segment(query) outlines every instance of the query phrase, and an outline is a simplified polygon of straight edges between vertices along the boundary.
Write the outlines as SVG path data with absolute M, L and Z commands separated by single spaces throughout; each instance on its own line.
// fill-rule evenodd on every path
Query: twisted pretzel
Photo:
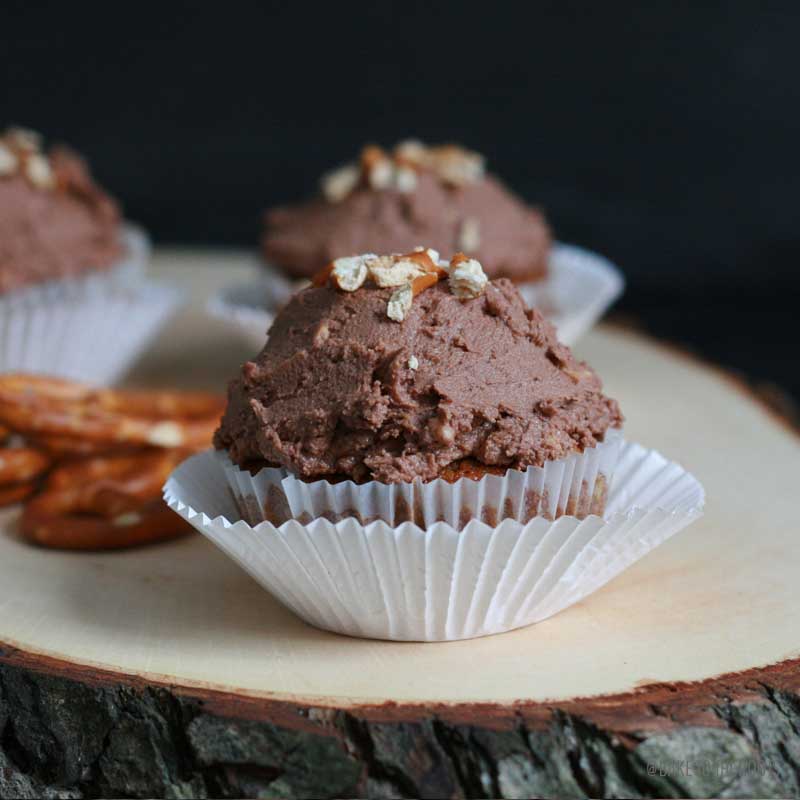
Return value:
M 16 484 L 31 481 L 45 472 L 51 464 L 51 460 L 46 454 L 39 450 L 31 447 L 13 447 L 0 449 L 0 485 Z
M 135 390 L 117 390 L 105 388 L 97 388 L 64 379 L 21 373 L 0 374 L 0 397 L 12 402 L 31 402 L 46 401 L 54 404 L 63 403 L 79 403 L 117 413 L 154 419 L 165 417 L 195 418 L 221 415 L 224 409 L 224 400 L 215 394 L 193 391 Z
M 209 445 L 224 403 L 217 396 L 204 393 L 158 392 L 126 392 L 104 389 L 98 390 L 60 380 L 33 376 L 10 374 L 0 377 L 0 423 L 28 436 L 59 439 L 72 438 L 103 443 L 169 448 L 178 447 L 201 449 Z
M 189 530 L 182 520 L 165 506 L 159 496 L 162 485 L 172 470 L 187 454 L 179 450 L 118 456 L 97 457 L 62 465 L 51 473 L 43 491 L 29 502 L 24 509 L 21 524 L 23 535 L 40 545 L 70 549 L 99 549 L 127 547 L 177 536 Z
M 26 538 L 43 546 L 70 549 L 108 549 L 126 547 L 172 538 L 189 532 L 192 528 L 162 502 L 160 489 L 172 470 L 190 453 L 208 446 L 224 407 L 224 398 L 203 392 L 155 391 L 126 391 L 99 389 L 57 378 L 19 374 L 0 374 L 0 442 L 20 438 L 22 443 L 0 449 L 0 507 L 26 500 L 19 527 Z
M 108 518 L 87 516 L 75 513 L 54 515 L 41 508 L 41 496 L 33 499 L 25 507 L 20 525 L 22 533 L 29 541 L 45 547 L 74 550 L 94 550 L 121 549 L 179 537 L 191 531 L 191 526 L 168 507 L 160 498 L 151 500 L 132 509 Z
M 0 508 L 4 508 L 21 502 L 30 496 L 36 488 L 36 484 L 33 480 L 29 482 L 14 485 L 0 486 Z

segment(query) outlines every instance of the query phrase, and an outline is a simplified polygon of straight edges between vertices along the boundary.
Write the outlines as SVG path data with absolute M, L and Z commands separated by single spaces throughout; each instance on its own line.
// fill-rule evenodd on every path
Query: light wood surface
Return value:
M 799 440 L 716 372 L 630 334 L 600 328 L 575 348 L 603 375 L 608 393 L 618 398 L 627 417 L 626 434 L 682 463 L 704 483 L 708 499 L 706 516 L 585 601 L 534 627 L 480 640 L 442 644 L 408 644 L 352 640 L 311 629 L 278 604 L 220 552 L 198 536 L 179 542 L 125 553 L 75 555 L 32 549 L 14 535 L 15 511 L 0 516 L 0 641 L 68 661 L 193 686 L 342 707 L 361 702 L 492 702 L 551 700 L 623 692 L 649 683 L 698 680 L 800 656 L 800 636 L 794 611 L 800 606 L 800 546 L 796 486 L 800 470 Z M 167 329 L 130 377 L 128 383 L 221 388 L 250 350 L 231 330 L 202 313 L 204 299 L 215 287 L 247 277 L 250 259 L 245 255 L 162 252 L 155 260 L 154 274 L 189 287 L 193 302 Z

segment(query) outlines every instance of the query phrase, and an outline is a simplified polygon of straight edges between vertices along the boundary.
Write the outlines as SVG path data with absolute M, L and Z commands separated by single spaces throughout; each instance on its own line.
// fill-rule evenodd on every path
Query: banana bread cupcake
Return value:
M 434 250 L 420 248 L 404 255 L 378 256 L 371 254 L 335 259 L 278 314 L 265 347 L 230 384 L 228 405 L 214 444 L 229 463 L 228 476 L 248 520 L 356 516 L 363 522 L 379 518 L 393 525 L 409 519 L 423 525 L 443 518 L 461 526 L 474 516 L 490 523 L 509 517 L 523 522 L 537 516 L 602 514 L 618 447 L 622 416 L 616 402 L 602 394 L 600 378 L 557 340 L 553 326 L 535 309 L 527 308 L 513 283 L 505 278 L 490 281 L 477 260 L 460 253 L 445 263 Z
M 62 145 L 44 151 L 40 134 L 16 127 L 0 135 L 0 372 L 17 371 L 49 374 L 97 384 L 112 383 L 130 366 L 176 306 L 181 296 L 173 289 L 144 280 L 143 275 L 149 252 L 148 239 L 141 230 L 123 221 L 117 202 L 94 182 L 85 160 Z
M 90 272 L 107 270 L 124 256 L 121 218 L 117 202 L 95 183 L 84 160 L 64 146 L 54 147 L 47 154 L 42 150 L 41 136 L 31 131 L 12 128 L 0 137 L 0 294 L 48 281 L 76 277 Z
M 322 177 L 320 196 L 300 206 L 271 209 L 266 214 L 262 248 L 264 259 L 293 278 L 309 278 L 321 265 L 344 253 L 375 251 L 406 252 L 422 241 L 448 254 L 459 250 L 479 260 L 490 278 L 506 277 L 517 283 L 537 282 L 546 276 L 551 240 L 551 232 L 541 211 L 524 204 L 495 177 L 486 173 L 483 156 L 454 145 L 429 147 L 413 140 L 399 143 L 390 153 L 375 146 L 365 146 L 356 164 L 346 165 Z

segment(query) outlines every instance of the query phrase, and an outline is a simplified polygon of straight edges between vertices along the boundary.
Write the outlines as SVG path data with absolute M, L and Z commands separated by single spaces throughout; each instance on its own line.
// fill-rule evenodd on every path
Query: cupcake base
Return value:
M 623 447 L 609 492 L 605 516 L 563 517 L 552 521 L 540 516 L 525 524 L 509 519 L 495 527 L 474 519 L 460 531 L 440 521 L 424 529 L 409 522 L 394 527 L 380 521 L 365 525 L 352 518 L 335 523 L 320 518 L 304 525 L 294 519 L 279 526 L 266 521 L 252 527 L 242 519 L 218 457 L 210 451 L 190 458 L 173 473 L 165 488 L 165 502 L 236 561 L 288 607 L 312 625 L 347 635 L 394 640 L 435 641 L 464 639 L 504 632 L 540 621 L 583 599 L 702 514 L 704 490 L 694 477 L 659 454 L 630 442 Z
M 460 531 L 471 519 L 479 519 L 492 526 L 508 518 L 525 524 L 538 515 L 550 521 L 568 513 L 581 519 L 591 513 L 603 514 L 608 483 L 613 473 L 623 441 L 619 430 L 610 429 L 603 443 L 566 458 L 523 470 L 490 468 L 460 465 L 446 468 L 441 478 L 427 482 L 417 481 L 401 484 L 384 484 L 374 481 L 358 484 L 352 481 L 302 480 L 282 469 L 269 467 L 256 471 L 238 468 L 223 452 L 217 454 L 242 516 L 254 525 L 266 520 L 278 525 L 293 519 L 305 524 L 321 517 L 335 523 L 352 517 L 364 526 L 379 520 L 394 526 L 408 521 L 423 528 L 442 521 Z

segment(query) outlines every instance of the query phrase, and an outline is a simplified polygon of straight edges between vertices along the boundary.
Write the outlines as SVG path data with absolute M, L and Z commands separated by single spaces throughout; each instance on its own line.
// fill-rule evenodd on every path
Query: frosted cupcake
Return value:
M 367 255 L 336 259 L 280 312 L 264 348 L 231 383 L 227 410 L 215 439 L 216 450 L 194 456 L 178 467 L 165 485 L 165 502 L 295 613 L 312 625 L 347 635 L 396 640 L 445 641 L 498 633 L 544 620 L 584 598 L 702 514 L 704 489 L 689 473 L 652 450 L 621 440 L 619 407 L 603 394 L 598 376 L 556 339 L 552 326 L 525 304 L 509 279 L 488 280 L 478 261 L 461 254 L 444 263 L 435 251 L 418 249 L 400 256 Z
M 495 177 L 487 173 L 483 156 L 455 145 L 429 147 L 415 141 L 405 141 L 388 153 L 377 146 L 365 146 L 356 164 L 348 164 L 322 177 L 319 197 L 299 206 L 272 209 L 266 213 L 262 245 L 264 258 L 293 278 L 309 278 L 320 266 L 344 253 L 408 251 L 421 241 L 445 253 L 461 251 L 480 260 L 489 278 L 506 277 L 520 284 L 543 279 L 547 273 L 551 234 L 542 212 L 523 203 Z
M 141 280 L 150 247 L 143 232 L 123 221 L 117 202 L 94 181 L 84 159 L 62 145 L 45 152 L 40 135 L 23 129 L 10 129 L 0 136 L 0 371 L 25 371 L 51 374 L 103 384 L 120 376 L 176 306 L 177 293 Z
M 13 128 L 0 137 L 0 294 L 43 282 L 79 276 L 96 271 L 107 271 L 125 255 L 121 218 L 117 202 L 94 182 L 86 164 L 78 155 L 65 147 L 55 147 L 46 154 L 41 149 L 41 138 L 35 133 Z
M 372 254 L 336 259 L 278 314 L 265 347 L 230 384 L 229 404 L 214 444 L 229 462 L 228 474 L 248 521 L 355 517 L 364 523 L 380 518 L 394 526 L 409 519 L 423 526 L 442 519 L 461 526 L 474 517 L 493 524 L 508 517 L 525 522 L 536 516 L 602 514 L 618 448 L 622 417 L 617 403 L 602 393 L 599 377 L 557 340 L 553 326 L 535 309 L 528 308 L 509 279 L 488 280 L 480 262 L 460 253 L 449 262 L 440 262 L 437 251 L 418 249 L 404 255 L 378 256 Z
M 484 156 L 455 145 L 427 146 L 415 141 L 402 142 L 389 152 L 373 145 L 364 148 L 355 163 L 347 164 L 322 176 L 318 196 L 298 205 L 274 208 L 266 212 L 261 247 L 262 263 L 258 279 L 225 288 L 209 300 L 208 312 L 234 327 L 258 348 L 276 312 L 320 266 L 345 253 L 408 252 L 421 241 L 444 253 L 462 252 L 479 261 L 490 279 L 506 277 L 517 285 L 527 304 L 536 306 L 556 325 L 560 339 L 571 344 L 587 331 L 622 291 L 623 281 L 619 271 L 603 257 L 573 246 L 553 242 L 551 230 L 542 211 L 523 202 L 497 178 L 486 171 Z

